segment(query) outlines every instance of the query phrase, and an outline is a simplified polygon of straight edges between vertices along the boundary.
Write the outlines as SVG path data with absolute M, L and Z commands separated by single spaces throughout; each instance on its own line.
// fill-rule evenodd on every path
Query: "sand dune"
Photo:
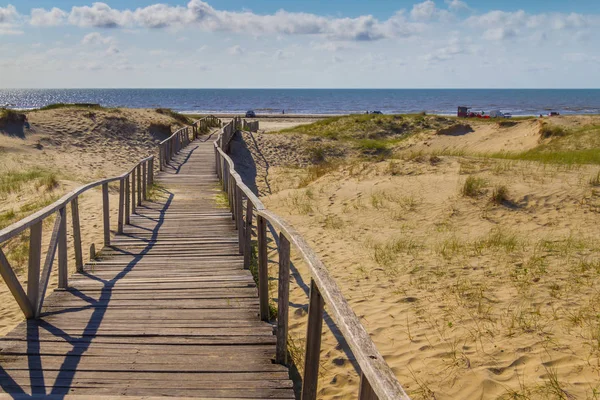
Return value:
M 256 166 L 256 184 L 266 206 L 292 223 L 319 253 L 379 349 L 411 396 L 416 399 L 594 399 L 600 391 L 600 307 L 600 242 L 598 237 L 600 218 L 600 193 L 592 181 L 599 172 L 598 166 L 575 166 L 473 157 L 480 153 L 529 150 L 540 144 L 539 122 L 532 119 L 507 128 L 490 123 L 473 123 L 473 132 L 458 136 L 423 133 L 398 146 L 397 159 L 382 161 L 347 159 L 332 167 L 297 168 L 302 162 L 302 149 L 313 145 L 310 137 L 257 134 L 261 152 L 247 134 L 234 148 L 237 158 L 253 154 Z M 335 334 L 326 323 L 322 354 L 322 386 L 319 399 L 353 399 L 359 384 L 355 366 Z M 306 318 L 306 287 L 299 283 L 308 282 L 308 272 L 296 258 L 296 282 L 292 286 L 291 336 L 300 350 L 303 346 Z M 298 160 L 280 156 L 281 143 L 294 143 Z M 460 150 L 465 156 L 440 155 L 440 150 Z M 468 178 L 477 188 L 470 194 L 463 193 Z M 559 120 L 558 124 L 578 124 L 577 117 Z M 316 168 L 329 168 L 321 174 L 310 173 Z

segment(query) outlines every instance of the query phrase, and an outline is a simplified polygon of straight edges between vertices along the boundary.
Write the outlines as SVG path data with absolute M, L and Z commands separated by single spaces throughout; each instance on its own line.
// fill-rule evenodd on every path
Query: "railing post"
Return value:
M 268 274 L 268 260 L 266 226 L 266 221 L 262 216 L 258 215 L 257 220 L 258 246 L 258 266 L 259 288 L 260 314 L 261 321 L 269 321 L 270 316 L 269 311 Z
M 134 168 L 131 173 L 131 214 L 134 214 L 136 211 L 136 169 Z
M 141 179 L 142 185 L 142 196 L 143 200 L 147 200 L 147 167 L 146 162 L 143 162 L 142 165 L 142 181 Z
M 67 244 L 67 223 L 66 206 L 59 210 L 61 217 L 59 230 L 58 237 L 58 288 L 62 289 L 66 289 L 68 286 L 68 267 Z
M 378 396 L 376 394 L 373 390 L 368 380 L 365 376 L 363 372 L 361 371 L 360 383 L 359 392 L 359 400 L 378 400 Z
M 123 233 L 124 217 L 124 207 L 127 202 L 125 199 L 125 178 L 124 178 L 119 181 L 119 193 L 118 216 L 118 226 L 117 231 L 119 234 Z
M 131 174 L 129 174 L 125 179 L 125 224 L 129 224 L 130 222 L 130 178 Z
M 244 232 L 245 230 L 244 243 L 245 248 L 244 251 L 244 268 L 248 270 L 251 262 L 252 250 L 252 229 L 253 209 L 253 205 L 249 198 L 247 201 L 246 216 L 245 225 Z
M 148 186 L 152 187 L 154 180 L 154 157 L 153 157 L 148 160 L 149 165 L 148 182 Z
M 76 272 L 83 272 L 83 259 L 81 237 L 80 223 L 78 203 L 78 197 L 75 197 L 71 203 L 72 221 L 73 230 L 74 250 L 75 254 Z
M 108 183 L 102 183 L 103 203 L 103 216 L 104 238 L 104 246 L 110 246 L 110 223 L 109 204 L 109 200 Z
M 36 316 L 34 306 L 31 305 L 27 296 L 14 272 L 11 267 L 1 248 L 0 249 L 0 275 L 8 287 L 27 319 L 32 318 Z
M 159 148 L 159 169 L 160 171 L 164 171 L 164 145 L 160 145 Z
M 142 205 L 142 181 L 141 170 L 141 166 L 138 164 L 136 169 L 137 173 L 136 181 L 137 187 L 136 189 L 137 193 L 137 205 L 140 206 Z
M 41 263 L 42 230 L 42 220 L 31 226 L 30 231 L 29 257 L 28 266 L 27 296 L 32 307 L 32 310 L 37 305 L 39 292 L 40 267 Z
M 244 229 L 243 212 L 244 214 L 243 205 L 243 192 L 241 188 L 236 185 L 236 193 L 237 191 L 236 200 L 236 223 L 238 230 L 239 253 L 244 255 Z
M 320 357 L 321 340 L 323 316 L 324 306 L 324 302 L 316 284 L 312 278 L 311 280 L 309 308 L 307 332 L 307 337 L 305 358 L 304 375 L 301 398 L 303 400 L 315 400 L 317 396 L 318 376 Z
M 277 330 L 276 363 L 287 365 L 287 346 L 288 324 L 289 298 L 290 255 L 290 243 L 283 233 L 279 234 L 279 263 L 278 302 L 277 325 Z

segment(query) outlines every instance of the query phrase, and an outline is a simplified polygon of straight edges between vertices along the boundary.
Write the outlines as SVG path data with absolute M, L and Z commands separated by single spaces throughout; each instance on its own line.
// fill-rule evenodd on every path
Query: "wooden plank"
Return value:
M 117 233 L 123 233 L 124 219 L 125 211 L 124 209 L 126 201 L 125 200 L 125 181 L 123 178 L 119 183 L 119 192 L 118 215 L 118 220 Z
M 359 396 L 359 400 L 379 400 L 378 397 L 374 391 L 363 373 L 361 371 L 360 377 Z
M 127 176 L 127 178 L 125 178 L 125 189 L 124 210 L 124 224 L 129 224 L 131 216 L 130 215 L 130 176 Z M 121 233 L 123 233 L 122 230 Z
M 287 347 L 288 325 L 289 303 L 289 288 L 290 266 L 290 243 L 284 235 L 280 233 L 279 244 L 279 274 L 278 297 L 277 332 L 276 362 L 284 365 L 287 364 Z
M 27 296 L 31 305 L 35 305 L 38 301 L 41 257 L 42 235 L 42 222 L 39 222 L 31 226 L 30 231 L 29 256 L 28 265 Z
M 236 185 L 236 208 L 235 206 L 236 214 L 236 224 L 238 231 L 238 242 L 239 254 L 244 254 L 244 242 L 245 244 L 244 235 L 244 231 L 245 225 L 243 219 L 244 210 L 243 209 L 243 193 L 241 189 Z
M 301 398 L 303 400 L 315 400 L 317 397 L 318 379 L 318 375 L 320 360 L 321 338 L 324 307 L 324 302 L 322 297 L 314 280 L 311 280 L 308 322 L 307 328 L 304 373 Z
M 52 268 L 52 266 L 55 256 L 58 244 L 59 236 L 61 225 L 61 221 L 64 211 L 63 207 L 63 213 L 58 212 L 53 229 L 43 269 L 41 274 L 39 287 L 40 291 L 38 297 L 38 303 L 34 305 L 35 317 L 37 318 L 40 314 L 43 305 Z
M 258 246 L 258 265 L 259 287 L 260 311 L 260 316 L 261 320 L 266 321 L 270 320 L 269 309 L 268 276 L 268 260 L 267 245 L 266 226 L 266 222 L 264 218 L 257 216 Z
M 27 296 L 10 265 L 2 249 L 0 247 L 0 274 L 20 307 L 26 318 L 32 318 L 34 315 L 34 310 Z
M 137 176 L 136 179 L 137 189 L 136 187 L 137 193 L 137 205 L 140 206 L 142 205 L 142 181 L 141 170 L 141 166 L 139 163 L 136 168 L 136 172 Z
M 253 209 L 253 205 L 249 198 L 247 202 L 246 214 L 244 232 L 245 230 L 244 239 L 244 268 L 248 269 L 250 265 L 252 256 L 252 231 Z
M 82 246 L 81 235 L 80 222 L 78 202 L 78 197 L 75 197 L 71 203 L 72 221 L 73 232 L 74 250 L 75 255 L 76 271 L 81 272 L 83 269 L 83 259 Z
M 68 266 L 67 243 L 67 218 L 66 207 L 65 207 L 58 211 L 61 216 L 58 237 L 58 288 L 63 289 L 67 288 L 68 284 Z
M 142 180 L 141 178 L 142 186 L 142 191 L 141 189 L 142 195 L 142 199 L 145 200 L 147 199 L 147 181 L 148 177 L 147 170 L 147 166 L 145 162 L 141 163 L 142 169 Z
M 136 169 L 134 168 L 130 176 L 131 176 L 131 213 L 134 214 L 136 213 L 136 204 L 137 206 L 136 197 Z
M 104 242 L 104 246 L 106 247 L 110 246 L 110 214 L 109 201 L 108 184 L 102 184 L 103 206 L 103 222 Z

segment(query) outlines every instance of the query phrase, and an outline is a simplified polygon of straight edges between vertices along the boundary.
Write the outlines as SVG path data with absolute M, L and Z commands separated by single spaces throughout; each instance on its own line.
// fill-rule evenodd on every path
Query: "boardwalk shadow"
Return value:
M 81 307 L 68 308 L 43 313 L 39 320 L 26 320 L 27 356 L 27 365 L 29 372 L 29 385 L 18 383 L 20 375 L 10 376 L 19 373 L 18 369 L 8 371 L 0 365 L 0 386 L 5 393 L 19 399 L 36 398 L 43 398 L 50 395 L 56 398 L 62 398 L 70 392 L 78 367 L 84 355 L 96 337 L 106 313 L 111 299 L 114 286 L 130 272 L 154 246 L 154 240 L 158 238 L 158 233 L 164 222 L 166 212 L 172 203 L 174 194 L 162 189 L 166 199 L 162 207 L 159 211 L 159 217 L 146 246 L 113 278 L 108 280 L 100 278 L 89 272 L 82 272 L 88 278 L 102 284 L 98 300 L 92 298 L 75 288 L 70 288 L 65 291 L 89 304 Z M 68 313 L 76 313 L 88 310 L 93 310 L 89 319 L 81 334 L 67 333 L 43 318 L 49 316 Z M 51 366 L 44 370 L 43 357 L 51 354 L 63 356 L 63 352 L 50 350 L 52 342 L 66 343 L 73 348 L 66 354 L 62 363 L 58 369 Z M 10 347 L 2 350 L 2 357 L 10 357 L 11 352 Z M 53 376 L 56 371 L 56 378 L 47 383 L 45 373 Z M 51 339 L 42 339 L 42 330 L 52 335 Z M 27 386 L 31 387 L 31 394 L 28 394 Z M 42 353 L 41 344 L 45 345 Z M 112 250 L 119 249 L 113 245 Z
M 258 191 L 256 183 L 257 173 L 257 169 L 251 152 L 246 145 L 246 141 L 242 140 L 236 135 L 234 139 L 231 143 L 231 156 L 236 164 L 236 170 L 244 182 L 254 193 L 258 195 Z M 326 311 L 324 313 L 324 321 L 335 337 L 338 343 L 337 347 L 343 351 L 357 373 L 360 373 L 360 368 L 343 335 L 336 324 Z M 294 264 L 290 262 L 291 277 L 304 292 L 308 300 L 310 287 L 304 280 L 300 272 Z M 279 247 L 279 235 L 269 222 L 268 227 L 277 247 Z M 308 303 L 304 304 L 294 303 L 290 302 L 290 306 L 297 309 L 301 309 L 308 312 Z M 258 145 L 251 134 L 250 139 L 259 151 Z M 268 169 L 268 163 L 265 159 L 266 165 Z M 266 181 L 269 176 L 264 176 Z M 269 191 L 268 181 L 266 183 Z

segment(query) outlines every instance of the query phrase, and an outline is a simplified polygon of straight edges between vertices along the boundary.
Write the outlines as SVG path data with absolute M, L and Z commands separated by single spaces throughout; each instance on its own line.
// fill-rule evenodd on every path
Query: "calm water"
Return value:
M 450 89 L 446 90 L 428 89 L 391 89 L 387 90 L 361 89 L 132 89 L 0 89 L 0 107 L 26 109 L 37 108 L 54 103 L 97 103 L 104 106 L 117 107 L 149 108 L 164 107 L 183 112 L 240 113 L 253 108 L 258 113 L 280 113 L 283 108 L 286 113 L 313 114 L 363 113 L 367 110 L 380 110 L 385 113 L 414 113 L 423 111 L 436 114 L 455 114 L 457 106 L 462 105 L 473 107 L 474 111 L 484 111 L 499 110 L 517 115 L 529 115 L 546 114 L 550 111 L 557 111 L 563 114 L 600 114 L 600 89 L 579 90 L 527 89 Z

